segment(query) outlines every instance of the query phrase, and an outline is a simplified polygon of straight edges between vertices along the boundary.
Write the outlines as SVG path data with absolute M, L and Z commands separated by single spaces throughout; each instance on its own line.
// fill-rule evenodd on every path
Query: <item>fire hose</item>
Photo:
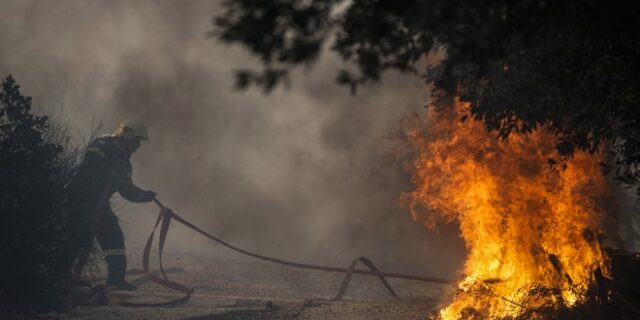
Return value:
M 110 304 L 137 307 L 172 306 L 188 301 L 193 293 L 193 289 L 168 279 L 162 263 L 162 257 L 164 246 L 172 219 L 227 248 L 244 255 L 282 265 L 298 268 L 341 273 L 346 274 L 336 295 L 329 301 L 336 301 L 342 298 L 353 274 L 358 274 L 377 277 L 393 297 L 398 296 L 385 278 L 394 278 L 444 284 L 449 284 L 453 282 L 447 279 L 434 277 L 379 271 L 371 261 L 365 257 L 360 257 L 352 261 L 348 268 L 344 268 L 295 262 L 270 257 L 251 252 L 235 246 L 203 230 L 163 205 L 158 199 L 154 198 L 154 202 L 159 206 L 160 212 L 157 218 L 153 229 L 147 241 L 143 251 L 143 273 L 152 281 L 159 285 L 183 294 L 181 298 L 159 303 L 140 303 L 127 301 L 114 297 L 105 286 L 100 285 L 93 288 L 90 299 L 94 300 L 98 297 L 105 298 Z M 161 277 L 150 272 L 149 261 L 152 243 L 159 225 L 160 231 L 158 239 L 158 259 Z M 359 262 L 367 266 L 370 270 L 355 269 Z M 307 300 L 306 305 L 313 300 Z

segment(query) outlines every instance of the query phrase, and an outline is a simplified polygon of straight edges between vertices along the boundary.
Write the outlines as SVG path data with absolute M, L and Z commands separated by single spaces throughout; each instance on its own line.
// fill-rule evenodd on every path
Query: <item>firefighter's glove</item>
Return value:
M 144 197 L 144 202 L 149 202 L 153 201 L 157 194 L 156 192 L 150 191 L 145 191 L 143 199 Z

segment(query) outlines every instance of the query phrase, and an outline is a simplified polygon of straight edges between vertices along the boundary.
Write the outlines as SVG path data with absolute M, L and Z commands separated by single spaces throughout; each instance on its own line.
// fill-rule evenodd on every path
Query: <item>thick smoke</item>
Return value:
M 0 14 L 0 76 L 14 75 L 25 94 L 33 97 L 36 108 L 68 124 L 78 141 L 85 140 L 100 121 L 108 133 L 124 118 L 138 118 L 148 123 L 151 139 L 133 156 L 134 180 L 141 187 L 155 190 L 166 205 L 210 231 L 232 242 L 262 253 L 303 261 L 343 265 L 356 256 L 369 256 L 384 269 L 447 276 L 454 274 L 464 250 L 454 228 L 433 234 L 411 219 L 410 214 L 396 203 L 399 195 L 412 188 L 401 162 L 385 163 L 384 156 L 390 143 L 385 137 L 398 127 L 402 115 L 421 108 L 426 102 L 426 88 L 418 76 L 387 75 L 382 85 L 361 89 L 356 97 L 333 81 L 340 60 L 330 56 L 321 59 L 313 69 L 296 72 L 290 90 L 277 90 L 267 97 L 258 90 L 233 91 L 233 69 L 257 65 L 255 60 L 239 48 L 225 46 L 205 36 L 213 28 L 211 20 L 220 10 L 216 1 L 3 1 Z M 131 256 L 137 261 L 141 244 L 153 221 L 157 209 L 152 205 L 133 205 L 118 201 Z M 210 242 L 191 232 L 175 228 L 171 236 L 172 250 L 200 252 L 209 250 Z

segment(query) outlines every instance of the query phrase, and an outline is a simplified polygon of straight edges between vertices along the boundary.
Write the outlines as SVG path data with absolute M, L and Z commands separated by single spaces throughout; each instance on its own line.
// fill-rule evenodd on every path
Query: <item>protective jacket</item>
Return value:
M 93 191 L 107 192 L 109 197 L 117 192 L 126 199 L 133 202 L 146 202 L 150 201 L 147 192 L 135 186 L 132 182 L 132 166 L 130 160 L 130 155 L 119 138 L 108 135 L 99 137 L 90 143 L 82 165 L 80 175 L 88 178 L 85 185 Z M 110 181 L 109 188 L 105 189 Z

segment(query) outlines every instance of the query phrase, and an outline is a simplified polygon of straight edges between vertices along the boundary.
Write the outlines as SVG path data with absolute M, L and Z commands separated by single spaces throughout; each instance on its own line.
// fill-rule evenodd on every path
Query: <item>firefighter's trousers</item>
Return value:
M 117 217 L 110 208 L 106 207 L 104 215 L 98 230 L 97 236 L 98 242 L 103 252 L 108 268 L 107 284 L 114 283 L 124 283 L 127 264 L 125 252 L 125 247 L 124 236 Z

